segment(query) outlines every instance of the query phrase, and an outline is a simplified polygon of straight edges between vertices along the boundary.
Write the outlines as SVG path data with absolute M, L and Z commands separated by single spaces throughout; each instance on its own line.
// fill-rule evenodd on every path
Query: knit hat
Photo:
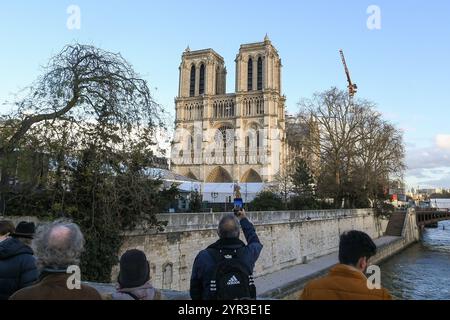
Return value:
M 28 222 L 22 221 L 17 225 L 15 230 L 13 234 L 14 237 L 25 238 L 32 239 L 35 232 L 35 226 L 34 222 Z
M 139 287 L 143 285 L 150 280 L 150 275 L 149 264 L 144 252 L 139 250 L 133 249 L 127 251 L 121 256 L 120 261 L 120 270 L 118 278 L 118 282 L 121 288 L 132 288 Z

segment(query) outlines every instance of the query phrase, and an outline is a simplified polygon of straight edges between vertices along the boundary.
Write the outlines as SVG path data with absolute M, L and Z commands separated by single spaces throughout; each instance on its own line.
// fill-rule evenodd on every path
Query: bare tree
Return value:
M 365 198 L 374 200 L 377 196 L 377 192 L 380 183 L 384 183 L 388 180 L 390 175 L 402 173 L 404 166 L 404 151 L 401 132 L 387 122 L 383 121 L 380 114 L 374 111 L 374 104 L 364 100 L 353 100 L 345 92 L 333 88 L 322 93 L 317 94 L 310 100 L 303 100 L 300 104 L 300 112 L 299 117 L 303 117 L 305 121 L 309 121 L 311 128 L 317 126 L 319 130 L 318 139 L 307 142 L 305 146 L 311 154 L 315 154 L 320 160 L 320 174 L 318 178 L 318 190 L 321 190 L 323 195 L 332 197 L 337 208 L 343 205 L 348 207 L 355 206 L 355 198 Z
M 283 205 L 285 209 L 287 208 L 290 195 L 292 191 L 293 186 L 291 177 L 293 169 L 293 164 L 291 160 L 285 159 L 278 172 L 275 176 L 275 185 L 277 194 L 279 194 L 283 202 Z
M 82 260 L 83 270 L 87 279 L 108 282 L 112 265 L 117 264 L 117 253 L 122 242 L 121 233 L 137 226 L 161 226 L 155 216 L 176 195 L 176 188 L 164 189 L 160 180 L 151 178 L 147 171 L 152 164 L 157 130 L 165 125 L 161 108 L 153 99 L 146 81 L 140 78 L 129 63 L 119 55 L 90 46 L 76 44 L 67 46 L 49 62 L 40 78 L 28 90 L 28 94 L 15 103 L 15 110 L 12 114 L 3 116 L 0 129 L 1 191 L 2 211 L 7 214 L 24 214 L 55 217 L 64 216 L 72 219 L 80 225 L 87 238 L 87 248 Z M 35 155 L 45 155 L 48 174 L 38 187 L 35 182 L 25 188 L 12 189 L 8 174 L 16 179 L 18 166 L 24 167 L 24 157 L 28 153 L 31 159 Z M 12 168 L 10 158 L 19 165 Z
M 364 125 L 359 128 L 361 134 L 364 138 L 355 147 L 357 151 L 354 165 L 360 167 L 363 189 L 367 194 L 367 196 L 372 203 L 378 198 L 377 194 L 381 185 L 388 185 L 389 180 L 402 178 L 405 169 L 404 158 L 405 154 L 402 133 L 392 125 L 383 120 L 380 114 L 368 109 L 369 115 Z
M 124 130 L 131 131 L 131 124 L 153 127 L 159 122 L 160 107 L 153 99 L 148 88 L 147 83 L 136 74 L 130 64 L 118 54 L 107 52 L 92 46 L 76 44 L 67 46 L 51 60 L 44 70 L 44 74 L 29 89 L 29 94 L 15 103 L 17 112 L 3 119 L 4 127 L 2 131 L 10 133 L 1 141 L 0 150 L 0 157 L 14 150 L 32 127 L 37 124 L 45 122 L 53 124 L 62 125 L 57 120 L 81 124 L 100 122 Z
M 345 93 L 333 87 L 332 89 L 319 94 L 315 94 L 312 100 L 303 100 L 300 104 L 302 113 L 307 116 L 310 120 L 311 125 L 318 125 L 320 133 L 318 139 L 319 147 L 313 142 L 306 147 L 311 153 L 315 153 L 318 158 L 327 160 L 321 171 L 332 174 L 333 178 L 333 188 L 334 192 L 333 197 L 336 205 L 339 205 L 344 195 L 343 185 L 349 168 L 347 164 L 352 156 L 350 146 L 355 145 L 361 137 L 357 133 L 357 129 L 362 123 L 361 115 Z
M 156 128 L 163 125 L 161 107 L 153 100 L 146 81 L 140 78 L 129 63 L 119 54 L 111 53 L 89 45 L 73 44 L 66 47 L 49 61 L 42 76 L 26 90 L 27 94 L 14 103 L 15 111 L 11 114 L 2 116 L 1 138 L 0 142 L 1 180 L 2 190 L 9 183 L 8 160 L 17 148 L 33 147 L 35 151 L 46 153 L 51 148 L 59 148 L 60 151 L 56 158 L 63 161 L 63 153 L 66 158 L 73 155 L 64 154 L 63 150 L 88 149 L 93 143 L 98 148 L 109 149 L 121 147 L 128 148 L 140 137 L 147 136 L 149 147 L 153 142 L 150 138 Z M 62 161 L 57 161 L 58 165 L 62 165 Z M 60 173 L 62 168 L 57 169 Z

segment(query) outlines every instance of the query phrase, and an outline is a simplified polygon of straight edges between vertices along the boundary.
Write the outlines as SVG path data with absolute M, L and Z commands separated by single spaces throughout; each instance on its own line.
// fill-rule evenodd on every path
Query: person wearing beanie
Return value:
M 118 279 L 118 287 L 116 292 L 111 295 L 112 300 L 162 300 L 163 298 L 161 292 L 153 287 L 150 281 L 150 270 L 149 263 L 144 252 L 136 249 L 132 249 L 125 252 L 120 259 L 120 269 Z

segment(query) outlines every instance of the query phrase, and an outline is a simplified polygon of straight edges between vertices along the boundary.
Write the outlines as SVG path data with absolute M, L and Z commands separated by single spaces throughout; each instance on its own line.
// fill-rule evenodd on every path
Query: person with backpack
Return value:
M 244 209 L 235 210 L 235 214 L 226 215 L 220 220 L 217 233 L 220 239 L 206 249 L 201 251 L 195 259 L 192 271 L 190 286 L 190 295 L 193 300 L 225 300 L 248 299 L 256 299 L 256 288 L 253 279 L 253 269 L 263 247 L 256 233 L 254 226 L 246 217 Z M 247 245 L 239 239 L 240 231 L 241 227 L 247 242 Z

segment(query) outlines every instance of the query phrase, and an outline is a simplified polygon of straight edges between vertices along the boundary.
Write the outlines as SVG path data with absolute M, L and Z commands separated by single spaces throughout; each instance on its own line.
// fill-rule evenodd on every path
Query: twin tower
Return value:
M 282 64 L 277 51 L 267 36 L 262 42 L 241 45 L 236 61 L 235 93 L 226 94 L 226 70 L 224 59 L 212 49 L 191 51 L 188 47 L 182 56 L 179 77 L 179 93 L 175 101 L 176 109 L 175 134 L 172 146 L 172 168 L 175 172 L 203 182 L 216 183 L 257 183 L 273 181 L 285 159 L 285 97 L 281 95 L 281 72 Z

